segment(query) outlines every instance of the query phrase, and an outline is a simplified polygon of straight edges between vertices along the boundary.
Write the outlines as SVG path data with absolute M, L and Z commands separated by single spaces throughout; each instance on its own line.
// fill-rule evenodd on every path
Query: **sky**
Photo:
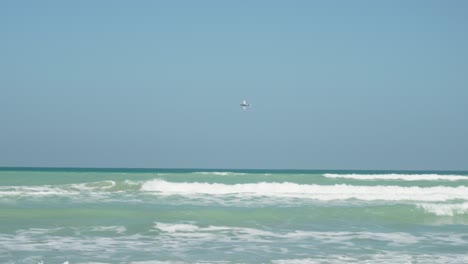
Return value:
M 214 1 L 38 1 L 6 0 L 0 3 L 0 166 L 194 168 L 297 169 L 388 169 L 411 170 L 468 170 L 468 1 L 399 1 Z M 244 98 L 253 105 L 244 112 L 239 105 Z

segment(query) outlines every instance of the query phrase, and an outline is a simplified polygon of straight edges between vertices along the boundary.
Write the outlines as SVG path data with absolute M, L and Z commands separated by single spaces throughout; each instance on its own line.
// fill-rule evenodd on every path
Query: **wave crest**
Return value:
M 468 214 L 468 203 L 456 204 L 445 204 L 429 203 L 425 203 L 423 204 L 419 204 L 417 205 L 418 207 L 423 209 L 427 212 L 440 216 L 448 216 L 461 215 Z
M 245 173 L 236 172 L 220 171 L 213 171 L 209 172 L 193 172 L 193 174 L 209 175 L 224 176 L 233 176 L 248 175 Z
M 169 182 L 164 180 L 156 179 L 144 183 L 141 187 L 141 191 L 154 192 L 160 195 L 182 195 L 186 196 L 197 195 L 226 195 L 249 196 L 281 197 L 294 198 L 307 198 L 326 201 L 331 200 L 341 200 L 354 199 L 371 201 L 376 200 L 401 201 L 444 201 L 457 199 L 468 200 L 468 187 L 463 186 L 455 187 L 425 187 L 379 186 L 356 186 L 343 184 L 331 185 L 299 184 L 287 182 L 279 183 L 271 183 L 265 182 L 241 184 L 228 184 L 193 182 Z
M 333 174 L 327 173 L 322 175 L 327 178 L 340 178 L 360 180 L 393 180 L 416 181 L 433 181 L 437 180 L 450 181 L 455 181 L 468 180 L 468 176 L 456 175 L 450 175 L 428 174 Z

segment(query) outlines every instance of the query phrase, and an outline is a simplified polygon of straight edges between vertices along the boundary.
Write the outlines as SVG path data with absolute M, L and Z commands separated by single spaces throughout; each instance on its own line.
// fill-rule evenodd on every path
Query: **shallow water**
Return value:
M 248 263 L 468 263 L 468 172 L 340 171 L 193 170 L 123 169 L 32 169 L 2 168 L 0 174 L 0 263 Z

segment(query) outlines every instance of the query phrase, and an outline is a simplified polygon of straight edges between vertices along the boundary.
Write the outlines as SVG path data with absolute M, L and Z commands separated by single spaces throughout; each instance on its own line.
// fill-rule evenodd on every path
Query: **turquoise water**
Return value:
M 2 168 L 0 172 L 0 263 L 137 263 L 141 264 L 156 263 L 468 263 L 468 172 L 414 171 L 300 171 L 228 170 L 96 169 L 38 169 Z

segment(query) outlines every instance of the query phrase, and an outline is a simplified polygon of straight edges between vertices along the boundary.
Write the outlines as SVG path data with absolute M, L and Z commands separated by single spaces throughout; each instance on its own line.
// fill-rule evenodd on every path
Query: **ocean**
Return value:
M 347 171 L 279 170 L 133 169 L 12 168 L 0 168 L 0 263 L 62 264 L 95 263 L 132 263 L 136 264 L 165 263 L 330 263 L 468 263 L 468 172 L 420 171 Z

